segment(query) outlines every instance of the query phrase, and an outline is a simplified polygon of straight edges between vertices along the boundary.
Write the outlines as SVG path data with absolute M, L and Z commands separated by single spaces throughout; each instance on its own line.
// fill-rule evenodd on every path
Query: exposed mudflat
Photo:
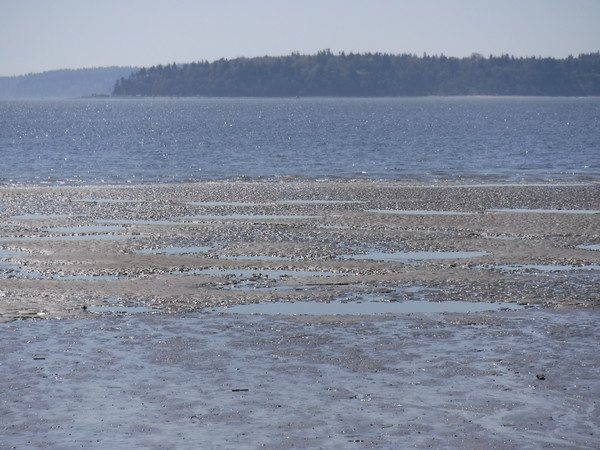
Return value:
M 600 362 L 598 349 L 600 312 L 596 309 L 562 311 L 530 310 L 469 314 L 427 314 L 364 316 L 265 316 L 200 313 L 105 316 L 93 319 L 31 320 L 0 324 L 0 374 L 2 381 L 0 448 L 106 448 L 233 449 L 338 448 L 597 449 L 600 444 Z
M 0 407 L 0 448 L 541 448 L 599 448 L 600 359 L 598 355 L 600 307 L 600 185 L 414 185 L 397 182 L 362 181 L 221 182 L 117 187 L 0 187 L 0 376 L 4 379 Z M 379 302 L 424 301 L 506 302 L 528 307 L 520 310 L 470 313 L 440 313 L 266 316 L 219 313 L 214 307 L 270 301 L 353 302 L 366 300 Z
M 409 298 L 396 288 L 402 283 L 430 286 L 432 300 L 502 301 L 563 307 L 599 305 L 600 301 L 598 286 L 600 254 L 593 246 L 600 243 L 600 185 L 418 185 L 374 181 L 336 182 L 297 182 L 212 182 L 184 185 L 109 187 L 0 188 L 0 320 L 28 317 L 62 318 L 82 316 L 82 306 L 102 306 L 108 298 L 133 301 L 163 312 L 193 311 L 208 306 L 282 299 L 330 300 L 353 293 L 379 292 L 397 299 Z M 506 267 L 522 267 L 507 272 Z

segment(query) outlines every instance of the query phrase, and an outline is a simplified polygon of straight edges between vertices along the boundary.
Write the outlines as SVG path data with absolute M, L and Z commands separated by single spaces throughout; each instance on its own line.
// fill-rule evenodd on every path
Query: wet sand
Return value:
M 188 313 L 180 315 L 133 315 L 51 321 L 37 319 L 0 324 L 2 387 L 0 448 L 115 448 L 310 449 L 419 448 L 504 449 L 597 449 L 600 442 L 600 366 L 597 349 L 600 336 L 598 309 L 573 311 L 531 310 L 462 315 L 425 314 L 353 317 L 342 316 L 290 317 Z
M 286 181 L 116 187 L 0 187 L 0 304 L 1 332 L 0 373 L 5 381 L 1 409 L 0 448 L 112 447 L 194 448 L 200 441 L 210 448 L 553 448 L 597 448 L 600 443 L 598 329 L 600 252 L 580 246 L 600 244 L 600 185 L 420 185 L 378 181 L 322 182 Z M 533 308 L 473 314 L 400 314 L 343 316 L 253 316 L 213 312 L 215 306 L 264 301 L 359 299 L 369 296 L 390 302 L 413 299 L 519 303 Z M 148 307 L 152 314 L 99 314 L 99 306 Z M 199 252 L 185 254 L 183 246 Z
M 438 288 L 434 300 L 504 301 L 559 307 L 597 307 L 600 297 L 597 287 L 600 252 L 578 246 L 600 243 L 600 184 L 573 186 L 442 186 L 413 185 L 389 182 L 299 182 L 207 183 L 181 185 L 73 188 L 0 188 L 0 202 L 0 270 L 0 318 L 7 320 L 28 316 L 62 318 L 86 315 L 81 308 L 106 304 L 106 298 L 137 302 L 163 312 L 183 312 L 216 305 L 273 300 L 328 300 L 352 293 L 391 291 L 404 282 Z M 205 273 L 207 269 L 248 270 L 257 275 L 268 270 L 328 272 L 328 276 L 313 277 L 291 276 L 277 279 L 262 277 L 236 277 L 229 273 Z M 341 255 L 382 254 L 423 251 L 449 258 L 399 261 L 342 258 Z M 170 254 L 163 248 L 204 246 L 208 251 L 192 254 Z M 468 259 L 452 252 L 475 252 Z M 401 291 L 394 299 L 404 299 Z

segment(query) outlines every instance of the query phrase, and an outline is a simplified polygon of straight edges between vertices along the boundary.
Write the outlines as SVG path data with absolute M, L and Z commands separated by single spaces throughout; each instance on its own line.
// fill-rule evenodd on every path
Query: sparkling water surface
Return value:
M 211 179 L 348 178 L 421 180 L 425 181 L 471 179 L 498 182 L 533 180 L 588 181 L 600 176 L 600 98 L 449 97 L 445 98 L 375 98 L 356 99 L 334 98 L 262 99 L 167 98 L 0 101 L 0 184 L 108 184 L 199 181 Z

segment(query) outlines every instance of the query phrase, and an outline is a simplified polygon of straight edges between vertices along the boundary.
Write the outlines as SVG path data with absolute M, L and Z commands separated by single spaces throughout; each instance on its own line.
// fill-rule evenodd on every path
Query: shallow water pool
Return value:
M 214 246 L 188 246 L 190 247 L 172 246 L 174 247 L 151 248 L 147 248 L 136 250 L 135 253 L 144 254 L 157 254 L 178 255 L 193 254 L 200 253 L 204 253 L 214 249 Z
M 251 220 L 277 220 L 300 219 L 312 219 L 321 218 L 321 216 L 315 215 L 296 215 L 274 214 L 225 214 L 221 215 L 198 215 L 181 217 L 180 219 L 185 220 Z
M 396 301 L 377 301 L 373 300 L 363 301 L 347 301 L 337 300 L 330 302 L 308 301 L 285 302 L 281 301 L 246 304 L 210 309 L 215 312 L 237 314 L 291 315 L 362 315 L 385 314 L 430 313 L 462 313 L 505 310 L 510 309 L 523 309 L 524 306 L 513 303 L 491 303 L 460 301 L 434 301 L 418 300 Z
M 81 226 L 75 226 L 53 227 L 44 228 L 45 231 L 56 233 L 71 234 L 89 234 L 106 233 L 118 231 L 123 231 L 123 228 L 119 226 L 105 225 L 85 225 Z
M 134 306 L 112 305 L 102 305 L 100 306 L 91 306 L 87 308 L 88 311 L 98 313 L 121 314 L 126 314 L 145 313 L 155 311 L 151 308 L 146 306 Z
M 185 271 L 170 272 L 173 274 L 197 274 L 220 275 L 226 275 L 238 277 L 248 277 L 258 279 L 276 279 L 288 277 L 306 277 L 339 276 L 347 274 L 322 271 L 300 270 L 272 269 L 259 269 L 255 270 L 251 269 L 244 269 L 236 268 L 232 269 L 212 268 L 206 269 L 193 269 Z
M 370 251 L 366 253 L 341 255 L 340 257 L 344 259 L 369 260 L 374 260 L 409 263 L 415 261 L 437 259 L 458 259 L 484 256 L 488 254 L 487 252 L 479 251 L 412 251 L 390 252 Z
M 500 208 L 498 209 L 489 209 L 486 211 L 493 212 L 521 213 L 529 213 L 552 214 L 600 214 L 600 210 L 592 210 L 560 209 L 538 209 L 508 208 Z
M 411 210 L 389 209 L 376 209 L 367 211 L 372 212 L 386 214 L 411 215 L 474 215 L 477 213 L 471 212 L 456 211 L 438 210 Z
M 586 245 L 580 245 L 576 247 L 579 248 L 583 248 L 581 249 L 591 250 L 600 251 L 600 244 L 588 244 Z
M 506 272 L 525 272 L 530 273 L 545 272 L 585 271 L 595 271 L 600 270 L 600 265 L 596 264 L 584 265 L 572 265 L 550 264 L 507 264 L 503 265 L 488 265 L 484 268 L 497 269 Z

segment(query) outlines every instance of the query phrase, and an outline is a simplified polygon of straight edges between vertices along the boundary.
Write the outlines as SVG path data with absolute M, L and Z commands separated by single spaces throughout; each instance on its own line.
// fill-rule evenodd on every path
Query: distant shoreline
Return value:
M 85 69 L 63 69 L 23 75 L 0 77 L 0 100 L 72 98 L 141 97 L 205 97 L 209 98 L 232 97 L 271 98 L 320 97 L 336 98 L 489 96 L 498 97 L 600 97 L 600 51 L 562 59 L 534 57 L 518 58 L 507 55 L 486 57 L 476 54 L 466 58 L 403 54 L 333 54 L 327 50 L 314 55 L 293 54 L 289 56 L 227 59 L 180 64 L 160 65 L 147 68 L 125 67 L 108 67 Z
M 334 54 L 327 49 L 311 56 L 293 53 L 289 56 L 223 59 L 211 63 L 204 61 L 185 64 L 160 65 L 137 70 L 128 77 L 119 78 L 113 90 L 114 95 L 242 97 L 403 97 L 471 95 L 561 96 L 600 96 L 600 52 L 562 59 L 546 58 L 517 58 L 507 55 L 485 57 L 476 53 L 467 58 L 425 55 L 368 53 L 364 54 Z
M 84 97 L 110 95 L 117 79 L 132 73 L 137 68 L 131 67 L 105 67 L 103 68 L 57 70 L 31 74 L 6 77 L 0 77 L 0 100 L 49 99 L 55 99 L 80 98 Z

